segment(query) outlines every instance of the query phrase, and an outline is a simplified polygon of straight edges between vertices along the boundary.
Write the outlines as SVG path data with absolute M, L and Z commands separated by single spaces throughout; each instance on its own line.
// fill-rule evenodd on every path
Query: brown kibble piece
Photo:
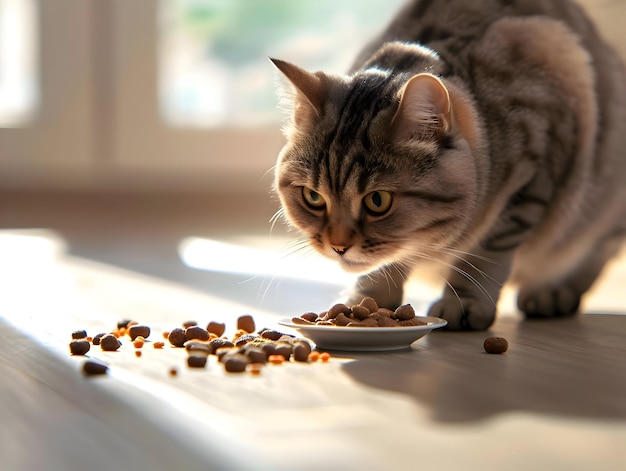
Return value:
M 168 335 L 168 339 L 171 344 L 176 347 L 183 347 L 185 342 L 187 341 L 186 335 L 184 330 L 180 328 L 173 328 Z
M 105 335 L 107 334 L 103 333 L 99 333 L 93 337 L 92 344 L 98 346 L 96 345 L 100 345 L 101 338 Z
M 351 313 L 351 308 L 345 304 L 339 303 L 334 305 L 328 310 L 326 317 L 328 319 L 334 319 L 341 313 L 342 313 L 347 316 Z
M 316 323 L 300 317 L 294 317 L 293 316 L 292 321 L 294 324 L 303 325 L 313 325 Z
M 87 332 L 84 330 L 77 330 L 73 332 L 72 331 L 71 337 L 76 340 L 81 339 L 83 339 L 87 337 Z
M 248 358 L 244 355 L 239 353 L 233 354 L 227 354 L 223 361 L 226 372 L 239 373 L 244 372 L 249 362 Z
M 297 342 L 293 348 L 293 359 L 298 362 L 307 362 L 309 359 L 309 355 L 311 352 L 311 345 L 307 342 Z
M 364 307 L 368 309 L 370 313 L 377 312 L 379 308 L 377 303 L 373 298 L 369 297 L 364 297 L 359 304 L 359 305 Z
M 500 354 L 505 353 L 508 349 L 508 342 L 505 338 L 501 337 L 491 337 L 484 340 L 484 349 L 487 353 L 494 354 Z
M 206 364 L 207 360 L 207 356 L 206 354 L 194 352 L 187 357 L 187 363 L 190 368 L 204 368 Z
M 283 334 L 282 333 L 275 330 L 269 329 L 265 329 L 259 334 L 262 338 L 275 341 L 281 338 Z
M 96 360 L 88 359 L 83 364 L 82 370 L 84 374 L 88 376 L 105 374 L 108 370 L 108 366 Z
M 338 326 L 346 326 L 353 321 L 342 312 L 341 312 L 334 318 L 333 323 Z
M 175 367 L 171 367 L 168 372 L 170 376 L 174 377 L 177 376 L 178 372 L 178 371 Z
M 354 305 L 356 306 L 352 306 L 352 317 L 353 317 L 358 320 L 363 320 L 367 318 L 370 314 L 370 312 L 368 308 L 364 306 L 360 305 Z
M 213 339 L 209 342 L 210 348 L 211 346 L 212 353 L 216 353 L 218 349 L 228 347 L 234 347 L 234 343 L 227 339 L 221 337 Z
M 255 323 L 253 317 L 250 315 L 243 315 L 238 318 L 237 323 L 237 329 L 242 330 L 248 333 L 253 333 L 256 329 Z
M 85 355 L 90 349 L 90 344 L 87 340 L 81 339 L 79 340 L 73 340 L 69 345 L 70 351 L 72 355 Z
M 107 351 L 114 351 L 118 350 L 121 345 L 120 341 L 114 335 L 110 334 L 105 334 L 100 340 L 100 346 L 102 350 Z
M 218 337 L 220 337 L 224 334 L 225 330 L 225 325 L 226 324 L 212 321 L 208 323 L 207 330 L 207 331 L 214 334 Z
M 380 308 L 374 313 L 377 314 L 379 316 L 383 316 L 391 318 L 394 314 L 394 312 L 388 309 L 384 308 Z
M 247 357 L 250 363 L 255 363 L 262 364 L 267 362 L 268 354 L 262 348 L 258 347 L 253 347 L 249 346 L 245 349 L 244 353 Z
M 212 346 L 208 343 L 195 340 L 185 342 L 184 346 L 187 352 L 201 352 L 207 355 L 213 353 Z
M 257 334 L 246 334 L 239 336 L 234 342 L 235 346 L 241 347 L 254 340 L 257 338 Z
M 409 303 L 404 305 L 400 306 L 394 311 L 393 316 L 396 319 L 400 321 L 407 320 L 411 319 L 415 317 L 415 312 L 413 307 Z
M 185 332 L 185 336 L 187 340 L 194 340 L 207 341 L 209 338 L 209 334 L 208 330 L 196 325 L 186 328 Z
M 290 358 L 293 352 L 293 347 L 292 345 L 288 343 L 281 342 L 276 344 L 276 347 L 274 353 L 275 355 L 279 355 L 283 356 L 286 360 Z
M 189 328 L 197 325 L 197 321 L 193 320 L 189 320 L 184 322 L 183 321 L 182 325 L 184 329 L 188 329 Z
M 149 337 L 151 330 L 149 326 L 136 324 L 129 327 L 127 332 L 131 339 L 131 340 L 135 340 L 139 335 L 145 339 Z
M 317 320 L 318 316 L 319 315 L 313 312 L 308 312 L 303 314 L 299 317 L 310 322 L 314 322 Z

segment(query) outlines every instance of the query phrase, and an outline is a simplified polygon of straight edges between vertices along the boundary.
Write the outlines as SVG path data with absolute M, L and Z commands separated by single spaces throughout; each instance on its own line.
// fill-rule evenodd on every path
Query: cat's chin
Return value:
M 370 263 L 346 260 L 347 259 L 342 259 L 338 261 L 340 265 L 343 270 L 350 273 L 360 274 L 369 272 L 375 269 L 377 266 Z

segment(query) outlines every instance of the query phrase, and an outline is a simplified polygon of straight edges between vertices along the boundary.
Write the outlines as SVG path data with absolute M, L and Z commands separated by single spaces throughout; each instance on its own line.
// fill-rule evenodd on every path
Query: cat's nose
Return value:
M 331 246 L 334 252 L 341 256 L 343 256 L 347 251 L 350 247 L 348 246 Z

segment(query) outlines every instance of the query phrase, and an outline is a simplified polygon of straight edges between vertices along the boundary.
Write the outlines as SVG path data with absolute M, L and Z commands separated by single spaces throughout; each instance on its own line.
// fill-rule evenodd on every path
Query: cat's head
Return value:
M 479 145 L 479 130 L 470 104 L 463 98 L 451 98 L 450 88 L 434 75 L 397 73 L 371 69 L 348 76 L 311 73 L 287 62 L 272 60 L 293 86 L 290 96 L 292 117 L 284 129 L 287 142 L 279 155 L 275 173 L 275 188 L 280 198 L 285 218 L 309 239 L 311 245 L 322 254 L 338 261 L 346 271 L 365 272 L 390 264 L 414 265 L 420 258 L 431 258 L 447 248 L 453 247 L 467 229 L 476 207 L 478 182 L 475 154 Z

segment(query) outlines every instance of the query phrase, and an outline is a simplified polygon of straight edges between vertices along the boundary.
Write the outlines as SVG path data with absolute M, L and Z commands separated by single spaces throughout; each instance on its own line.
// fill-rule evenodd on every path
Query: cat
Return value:
M 407 4 L 379 37 L 366 47 L 346 75 L 308 71 L 283 60 L 271 59 L 287 80 L 291 116 L 284 128 L 286 142 L 276 161 L 274 187 L 281 204 L 280 215 L 299 230 L 314 249 L 336 261 L 347 271 L 361 274 L 346 303 L 372 295 L 381 306 L 393 309 L 403 302 L 403 284 L 414 269 L 427 263 L 446 268 L 442 298 L 431 305 L 429 315 L 446 319 L 451 330 L 486 330 L 494 323 L 501 288 L 506 281 L 517 285 L 517 307 L 529 318 L 568 316 L 578 312 L 581 299 L 622 244 L 626 233 L 626 74 L 619 56 L 606 44 L 581 8 L 569 0 L 420 0 Z

